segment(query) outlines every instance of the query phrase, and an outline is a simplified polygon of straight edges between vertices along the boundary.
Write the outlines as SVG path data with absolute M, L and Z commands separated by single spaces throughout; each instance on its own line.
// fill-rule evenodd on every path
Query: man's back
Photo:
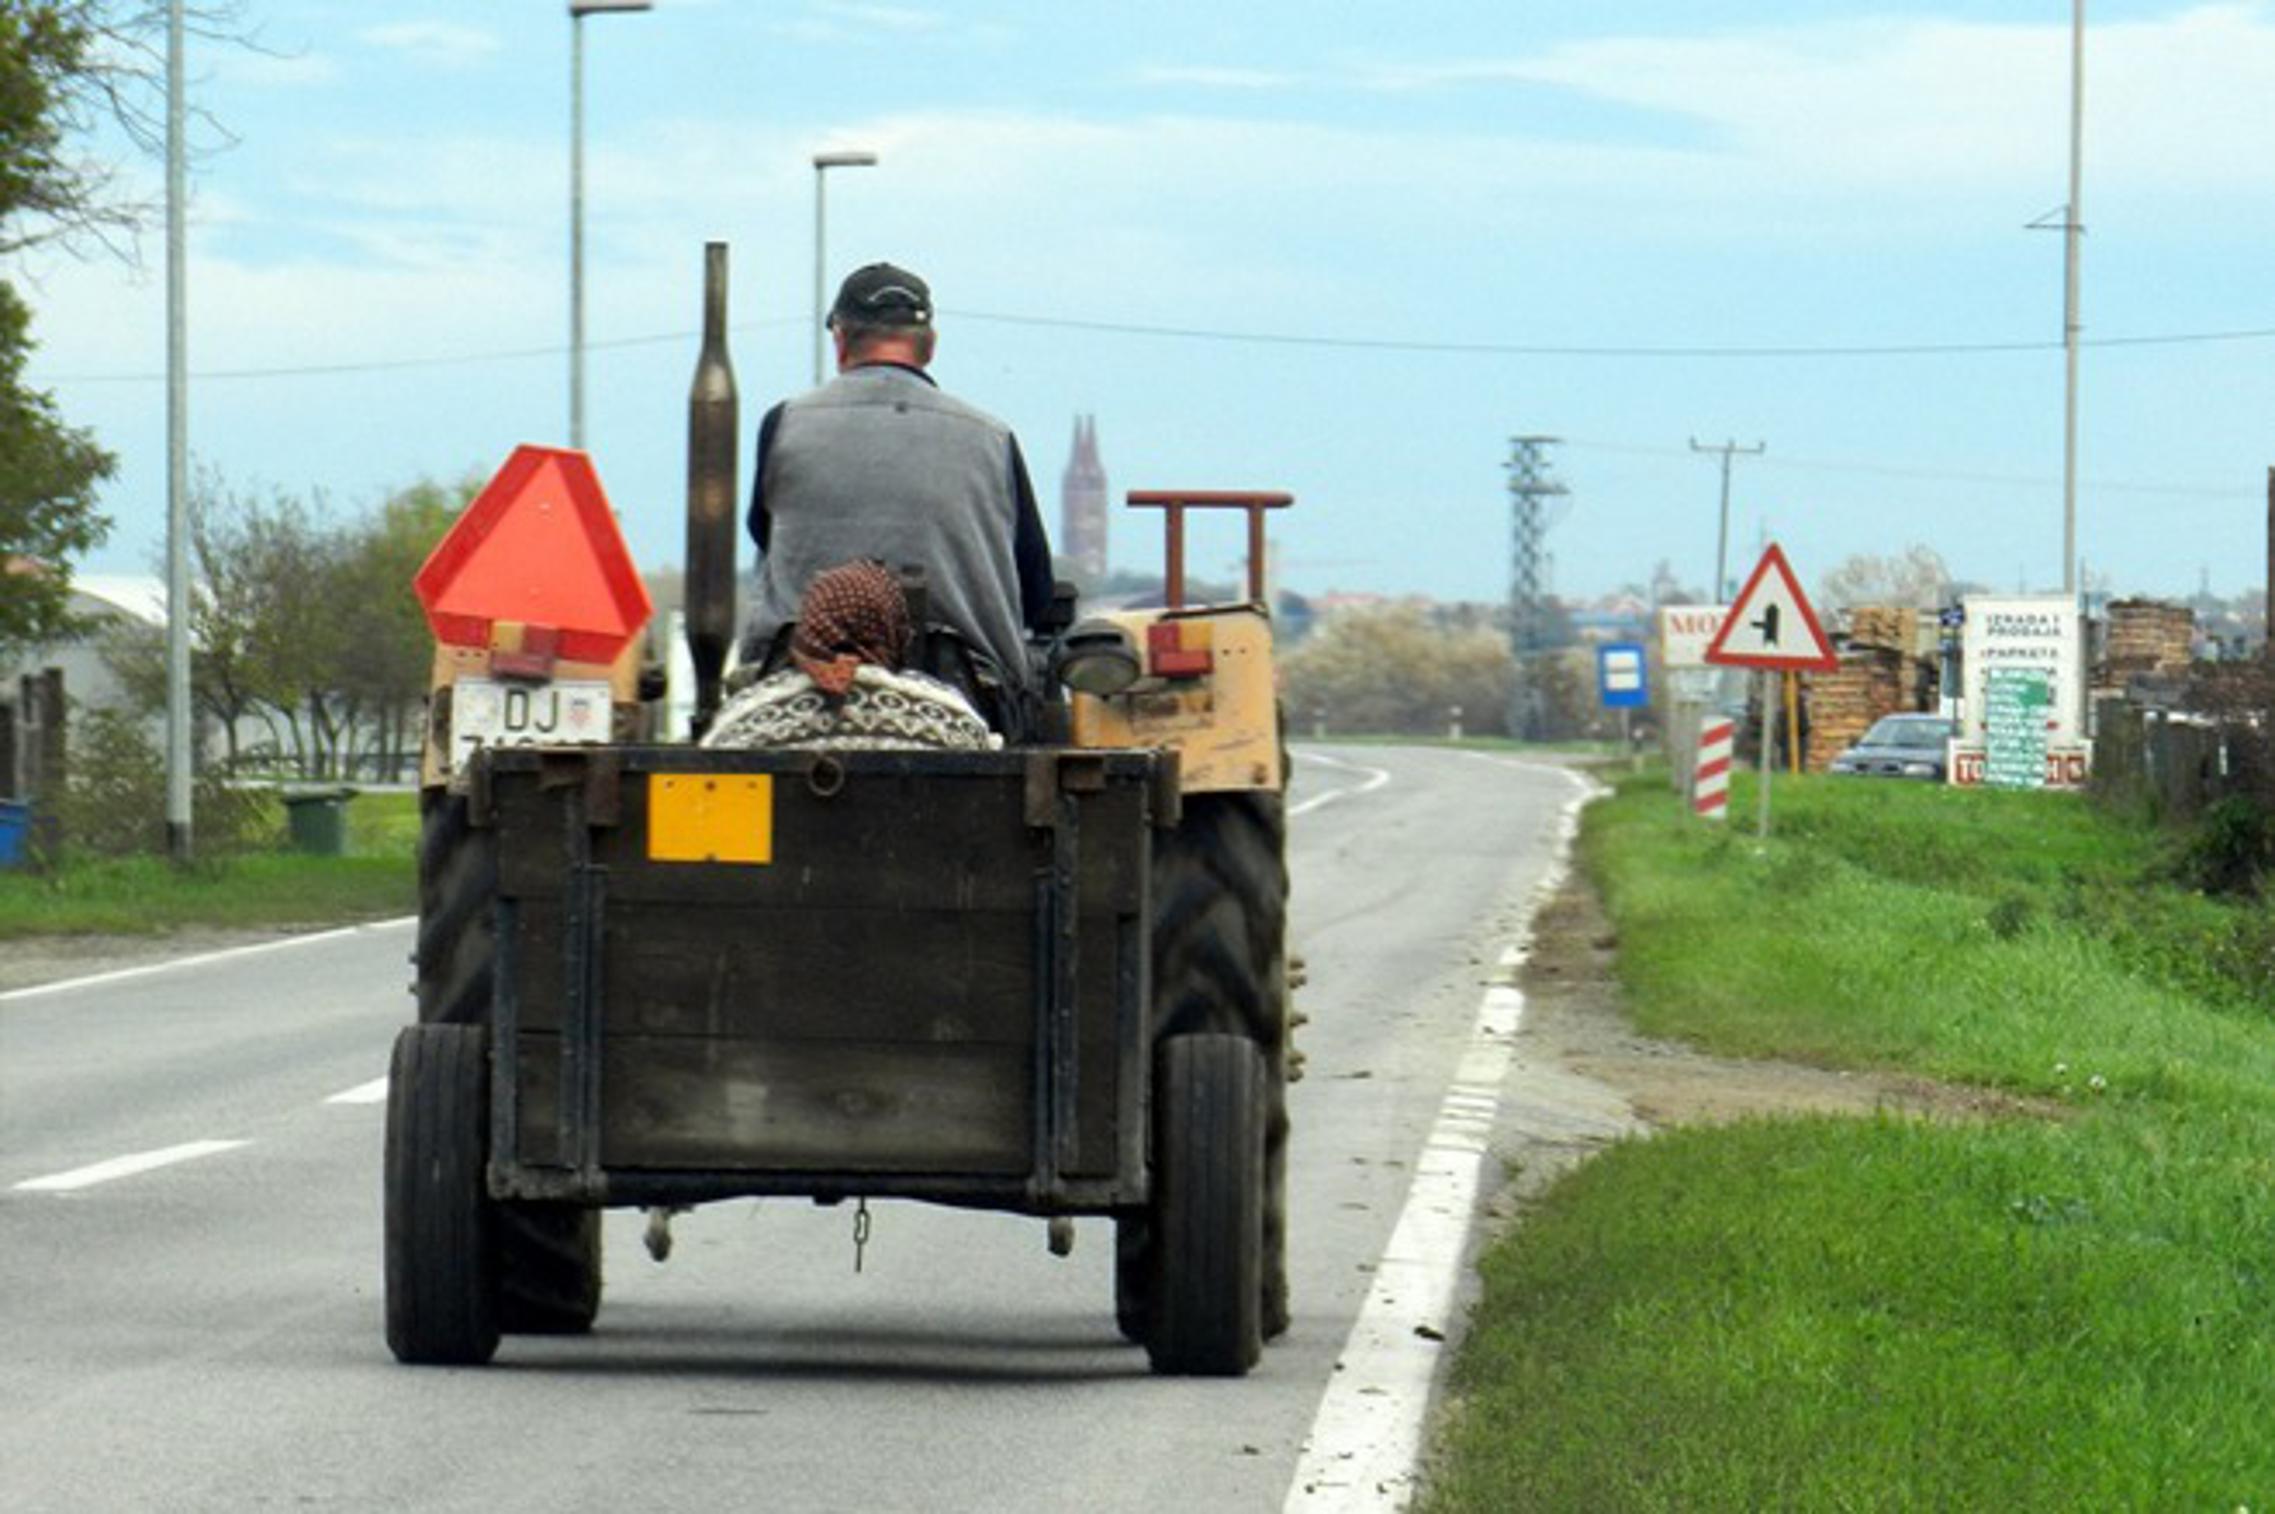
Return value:
M 763 430 L 753 535 L 763 535 L 754 633 L 765 639 L 795 615 L 799 597 L 815 572 L 865 556 L 925 571 L 935 619 L 954 627 L 1016 683 L 1027 679 L 1020 564 L 1016 553 L 1021 483 L 1012 434 L 1001 422 L 939 390 L 914 369 L 884 364 L 852 368 L 818 390 L 783 403 Z

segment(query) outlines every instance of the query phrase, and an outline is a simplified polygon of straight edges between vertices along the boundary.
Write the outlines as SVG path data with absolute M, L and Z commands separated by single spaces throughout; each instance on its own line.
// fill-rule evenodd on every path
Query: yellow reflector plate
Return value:
M 677 774 L 653 773 L 649 776 L 647 856 L 656 862 L 770 864 L 772 860 L 772 775 Z

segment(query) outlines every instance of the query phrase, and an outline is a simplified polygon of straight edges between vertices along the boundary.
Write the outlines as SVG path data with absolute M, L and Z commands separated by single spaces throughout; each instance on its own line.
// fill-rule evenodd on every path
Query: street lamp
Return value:
M 572 25 L 571 96 L 570 317 L 570 398 L 569 437 L 571 448 L 584 448 L 583 174 L 583 20 L 588 14 L 650 11 L 654 0 L 568 0 L 567 9 Z
M 816 177 L 813 360 L 813 382 L 818 387 L 824 379 L 825 225 L 825 192 L 827 169 L 836 168 L 876 166 L 879 157 L 874 152 L 854 150 L 815 153 L 812 159 Z

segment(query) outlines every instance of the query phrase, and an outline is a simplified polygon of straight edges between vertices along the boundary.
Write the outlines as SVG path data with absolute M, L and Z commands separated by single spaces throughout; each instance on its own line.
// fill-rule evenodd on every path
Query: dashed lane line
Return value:
M 383 1076 L 335 1094 L 325 1100 L 326 1104 L 341 1105 L 365 1105 L 383 1103 L 387 1098 L 390 1078 Z
M 16 1191 L 61 1193 L 81 1190 L 104 1183 L 243 1147 L 249 1143 L 242 1140 L 202 1140 L 120 1157 L 64 1172 L 31 1179 L 13 1185 Z
M 1350 788 L 1331 790 L 1291 806 L 1287 812 L 1291 818 L 1310 812 L 1337 800 L 1374 791 L 1389 783 L 1392 777 L 1390 771 L 1360 765 L 1315 752 L 1303 752 L 1296 755 L 1304 760 L 1349 772 L 1367 775 L 1364 781 Z

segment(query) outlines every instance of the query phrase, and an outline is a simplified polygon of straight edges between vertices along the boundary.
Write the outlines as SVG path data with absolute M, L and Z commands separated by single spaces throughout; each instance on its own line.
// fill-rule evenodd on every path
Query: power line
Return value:
M 196 371 L 191 377 L 204 381 L 250 380 L 351 375 L 541 359 L 557 359 L 568 350 L 566 343 L 483 352 L 332 363 Z M 694 346 L 699 332 L 670 332 L 585 342 L 586 350 L 619 350 L 670 344 Z M 163 373 L 95 373 L 40 376 L 41 383 L 131 383 L 163 381 Z M 745 333 L 803 323 L 803 317 L 785 317 L 735 325 L 734 330 Z
M 1955 482 L 2007 488 L 2058 489 L 2061 481 L 2048 477 L 1923 468 L 1853 459 L 1815 459 L 1773 455 L 1761 458 L 1761 466 L 1773 469 L 1831 474 L 1854 474 L 1934 482 Z M 2095 481 L 2091 485 L 2096 493 L 2207 499 L 2234 499 L 2237 487 Z M 1669 446 L 1569 439 L 1566 444 L 1579 450 L 1640 457 L 1679 458 L 1687 455 L 1687 449 Z
M 1678 360 L 1697 359 L 1763 359 L 1996 355 L 2061 351 L 2064 343 L 2055 340 L 1829 345 L 1544 344 L 1410 340 L 1261 332 L 1033 316 L 966 310 L 942 311 L 959 319 L 1019 326 L 1202 341 L 1421 354 Z M 2168 346 L 2275 339 L 2275 327 L 2098 338 L 2083 344 L 2100 347 Z
M 1551 344 L 1429 341 L 1114 322 L 944 308 L 942 314 L 956 319 L 1010 326 L 1207 343 L 1447 356 L 1528 357 L 1663 361 L 1726 361 L 1998 356 L 2063 350 L 2063 342 L 2044 340 L 1824 345 Z M 338 376 L 557 358 L 567 350 L 563 343 L 483 352 L 341 362 L 198 371 L 193 378 L 215 381 Z M 2082 346 L 2111 349 L 2222 344 L 2275 340 L 2275 327 L 2102 337 L 2082 341 Z M 693 345 L 697 333 L 675 331 L 587 342 L 587 349 L 619 350 L 668 344 Z M 49 374 L 43 382 L 98 383 L 162 382 L 162 372 Z M 744 332 L 802 324 L 804 317 L 784 317 L 737 325 Z

